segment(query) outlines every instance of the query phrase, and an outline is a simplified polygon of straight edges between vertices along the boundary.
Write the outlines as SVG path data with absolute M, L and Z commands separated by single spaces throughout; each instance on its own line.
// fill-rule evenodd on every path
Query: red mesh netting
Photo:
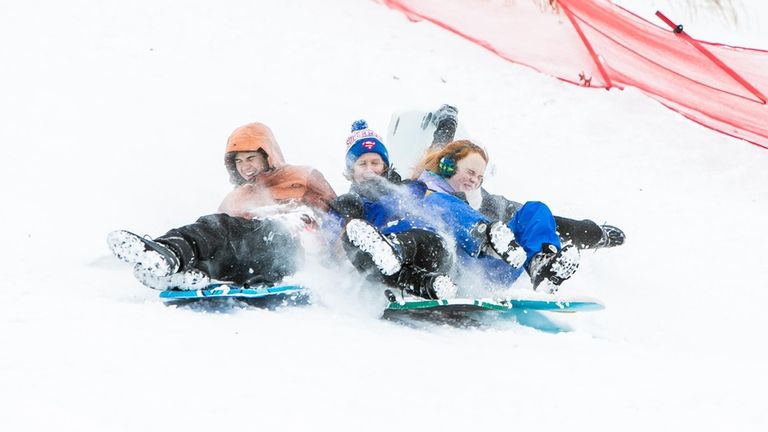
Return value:
M 380 0 L 385 4 L 406 14 L 413 20 L 426 19 L 481 45 L 502 57 L 578 85 L 603 88 L 632 86 L 637 88 L 679 113 L 714 130 L 746 140 L 764 148 L 768 148 L 768 108 L 764 96 L 768 91 L 768 52 L 697 41 L 684 32 L 674 33 L 670 27 L 661 28 L 612 3 L 601 0 Z

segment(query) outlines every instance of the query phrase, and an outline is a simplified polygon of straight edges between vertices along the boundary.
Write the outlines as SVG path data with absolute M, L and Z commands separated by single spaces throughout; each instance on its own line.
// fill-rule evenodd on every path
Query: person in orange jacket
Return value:
M 170 230 L 165 235 L 151 240 L 123 230 L 110 232 L 107 240 L 112 253 L 120 259 L 134 266 L 134 274 L 140 282 L 154 289 L 199 289 L 208 286 L 212 281 L 233 283 L 245 286 L 267 286 L 276 284 L 295 272 L 304 250 L 313 243 L 313 237 L 317 236 L 318 220 L 328 209 L 336 194 L 320 172 L 310 167 L 287 164 L 272 132 L 265 124 L 251 123 L 236 129 L 228 139 L 225 154 L 225 166 L 235 187 L 222 201 L 218 213 L 201 217 L 195 223 Z
M 230 176 L 230 182 L 237 187 L 226 196 L 219 208 L 219 212 L 238 217 L 252 218 L 252 211 L 259 215 L 261 207 L 288 202 L 301 203 L 324 212 L 328 210 L 328 205 L 336 196 L 332 188 L 320 172 L 308 166 L 296 166 L 286 164 L 280 148 L 270 129 L 261 123 L 251 123 L 235 130 L 228 139 L 225 155 L 225 166 Z

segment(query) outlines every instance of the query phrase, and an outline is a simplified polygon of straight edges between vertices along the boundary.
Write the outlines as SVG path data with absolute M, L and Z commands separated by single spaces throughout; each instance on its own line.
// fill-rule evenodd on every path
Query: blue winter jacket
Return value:
M 358 218 L 366 220 L 381 231 L 385 235 L 402 232 L 413 229 L 419 229 L 437 232 L 437 225 L 430 220 L 421 203 L 427 191 L 426 185 L 417 181 L 406 181 L 399 184 L 399 175 L 389 175 L 397 180 L 398 184 L 393 183 L 382 177 L 351 185 L 350 192 L 339 197 L 332 203 L 329 217 L 335 227 L 324 226 L 338 233 L 349 218 Z M 352 209 L 350 214 L 341 214 L 351 209 L 341 210 L 336 204 L 344 199 L 356 201 L 359 208 Z
M 384 185 L 387 193 L 377 196 L 372 196 L 368 194 L 360 194 L 363 204 L 363 218 L 379 229 L 385 235 L 402 232 L 413 229 L 419 229 L 437 232 L 435 224 L 429 221 L 421 208 L 420 203 L 427 191 L 426 185 L 417 181 L 408 181 L 397 185 L 388 182 Z
M 514 268 L 503 260 L 482 254 L 486 236 L 484 230 L 490 226 L 490 220 L 459 197 L 448 193 L 431 190 L 422 181 L 408 181 L 395 185 L 382 178 L 353 185 L 349 194 L 359 199 L 360 210 L 354 217 L 362 218 L 378 228 L 384 235 L 416 229 L 447 233 L 455 238 L 457 246 L 457 255 L 462 267 L 468 270 L 481 272 L 487 280 L 506 285 L 511 284 L 520 276 L 531 257 L 540 251 L 544 242 L 560 246 L 560 240 L 556 233 L 554 218 L 546 205 L 539 202 L 527 202 L 507 224 L 529 257 L 522 268 Z M 338 233 L 348 217 L 342 216 L 332 203 L 330 214 L 336 221 Z
M 488 228 L 492 222 L 489 218 L 473 208 L 462 198 L 462 194 L 452 194 L 453 190 L 445 179 L 426 170 L 419 178 L 426 184 L 429 189 L 424 200 L 427 207 L 450 227 L 458 245 L 458 257 L 462 267 L 469 271 L 482 273 L 486 280 L 508 286 L 520 276 L 533 256 L 541 251 L 544 244 L 552 244 L 560 248 L 560 239 L 556 231 L 556 223 L 549 208 L 541 202 L 528 202 L 518 209 L 507 223 L 517 242 L 526 252 L 527 258 L 522 268 L 514 268 L 501 259 L 484 255 L 482 250 L 485 240 L 485 235 L 480 233 L 478 227 L 482 225 Z

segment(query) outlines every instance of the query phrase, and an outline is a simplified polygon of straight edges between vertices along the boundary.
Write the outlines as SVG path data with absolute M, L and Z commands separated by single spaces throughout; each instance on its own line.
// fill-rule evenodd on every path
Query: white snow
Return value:
M 5 431 L 412 430 L 618 430 L 766 430 L 765 389 L 768 269 L 763 249 L 768 242 L 768 152 L 694 124 L 634 90 L 605 92 L 574 87 L 499 59 L 487 51 L 424 22 L 416 24 L 370 0 L 179 2 L 165 0 L 48 2 L 31 0 L 0 5 L 0 156 L 3 197 L 0 317 L 0 428 Z M 486 180 L 487 189 L 519 201 L 534 199 L 549 203 L 556 214 L 611 223 L 625 230 L 628 242 L 620 248 L 583 254 L 579 271 L 559 292 L 598 297 L 608 309 L 593 313 L 531 317 L 569 331 L 551 333 L 511 322 L 488 330 L 437 326 L 415 329 L 377 319 L 385 296 L 351 280 L 348 269 L 310 268 L 296 279 L 312 282 L 319 294 L 315 306 L 272 311 L 253 308 L 175 308 L 162 305 L 155 292 L 135 282 L 130 268 L 108 254 L 106 233 L 119 228 L 154 236 L 214 211 L 230 187 L 222 160 L 226 137 L 238 126 L 255 120 L 271 125 L 289 163 L 315 165 L 342 193 L 345 140 L 352 120 L 365 118 L 374 130 L 384 134 L 392 110 L 437 107 L 447 101 L 458 105 L 461 124 L 488 148 L 497 173 Z M 760 0 L 743 1 L 748 19 L 735 28 L 702 12 L 686 22 L 686 30 L 695 37 L 767 49 L 768 6 Z M 653 16 L 640 1 L 622 1 L 642 16 Z

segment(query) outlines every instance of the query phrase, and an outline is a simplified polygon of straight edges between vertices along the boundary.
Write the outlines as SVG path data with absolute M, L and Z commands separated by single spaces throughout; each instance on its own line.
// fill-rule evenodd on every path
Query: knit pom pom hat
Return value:
M 346 166 L 348 170 L 351 170 L 354 163 L 360 156 L 366 153 L 376 153 L 380 155 L 386 167 L 390 167 L 390 163 L 387 149 L 383 142 L 382 138 L 372 130 L 368 128 L 366 120 L 358 120 L 352 123 L 351 131 L 352 133 L 347 139 Z

